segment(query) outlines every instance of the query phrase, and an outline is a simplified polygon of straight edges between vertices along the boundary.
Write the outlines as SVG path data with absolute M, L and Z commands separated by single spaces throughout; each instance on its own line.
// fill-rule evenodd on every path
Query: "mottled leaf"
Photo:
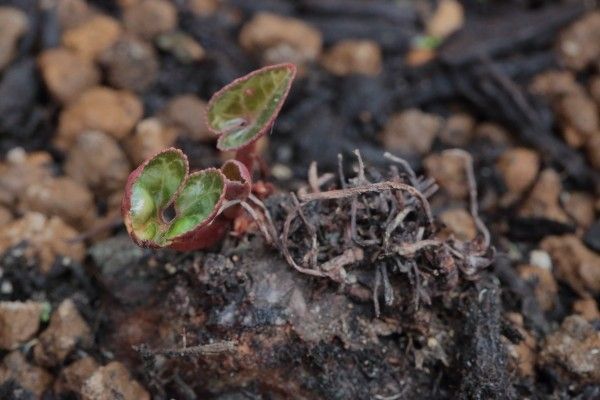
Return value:
M 222 89 L 213 96 L 208 106 L 208 123 L 210 130 L 220 136 L 216 147 L 222 150 L 235 150 L 248 145 L 256 140 L 266 133 L 279 112 L 288 93 L 296 72 L 294 64 L 280 64 L 263 68 L 236 80 Z

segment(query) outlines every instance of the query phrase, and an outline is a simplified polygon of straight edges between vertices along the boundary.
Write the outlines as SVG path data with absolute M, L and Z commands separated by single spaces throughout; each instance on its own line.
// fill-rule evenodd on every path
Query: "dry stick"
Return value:
M 377 192 L 383 190 L 399 190 L 408 192 L 419 199 L 428 219 L 429 224 L 433 229 L 434 225 L 431 210 L 427 199 L 415 188 L 406 184 L 395 182 L 386 181 L 384 182 L 380 182 L 343 189 L 332 190 L 324 192 L 307 194 L 300 196 L 301 200 L 305 203 L 316 200 L 330 200 L 346 198 L 360 194 L 371 192 Z
M 180 357 L 192 355 L 199 356 L 215 355 L 224 353 L 228 353 L 236 351 L 236 341 L 223 341 L 203 345 L 174 349 L 168 349 L 152 350 L 152 354 L 158 354 L 170 357 Z
M 376 317 L 380 317 L 380 307 L 379 302 L 378 295 L 381 279 L 381 272 L 379 268 L 379 267 L 376 268 L 374 284 L 372 291 L 374 309 Z
M 444 244 L 438 240 L 430 239 L 422 240 L 412 243 L 401 243 L 403 244 L 393 246 L 392 251 L 397 254 L 401 256 L 411 256 L 420 251 L 426 248 L 431 247 L 438 247 Z
M 358 247 L 354 247 L 345 250 L 342 254 L 331 259 L 321 265 L 321 269 L 328 272 L 333 271 L 338 271 L 345 266 L 351 264 L 359 262 L 364 259 L 364 253 L 362 249 Z
M 461 149 L 452 149 L 444 151 L 446 152 L 457 155 L 463 158 L 465 162 L 465 169 L 469 188 L 470 202 L 470 211 L 477 227 L 484 237 L 484 247 L 486 249 L 478 254 L 483 254 L 488 249 L 491 240 L 489 231 L 481 219 L 478 212 L 477 188 L 473 165 L 473 160 L 471 155 L 467 152 Z
M 392 287 L 388 276 L 387 266 L 384 262 L 383 264 L 379 264 L 382 272 L 382 278 L 384 289 L 384 296 L 385 304 L 390 307 L 393 303 L 394 299 L 394 295 Z

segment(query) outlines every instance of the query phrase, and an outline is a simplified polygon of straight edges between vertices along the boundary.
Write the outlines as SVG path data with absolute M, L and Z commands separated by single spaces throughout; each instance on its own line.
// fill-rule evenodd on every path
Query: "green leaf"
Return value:
M 263 68 L 238 79 L 226 86 L 214 95 L 208 104 L 208 124 L 210 129 L 220 137 L 216 146 L 221 150 L 236 150 L 252 143 L 266 133 L 279 112 L 288 93 L 296 72 L 294 64 L 280 64 Z
M 178 149 L 168 149 L 151 158 L 131 174 L 124 198 L 124 219 L 130 233 L 140 245 L 154 247 L 166 247 L 175 239 L 198 228 L 215 216 L 225 193 L 225 177 L 218 169 L 208 169 L 188 175 L 187 157 Z M 165 210 L 174 203 L 175 216 L 170 222 L 164 219 Z
M 217 170 L 205 170 L 190 175 L 184 187 L 178 197 L 175 203 L 175 209 L 178 216 L 171 222 L 171 226 L 166 234 L 166 238 L 170 239 L 181 235 L 192 230 L 197 226 L 208 219 L 209 216 L 214 213 L 224 191 L 224 182 L 223 175 Z

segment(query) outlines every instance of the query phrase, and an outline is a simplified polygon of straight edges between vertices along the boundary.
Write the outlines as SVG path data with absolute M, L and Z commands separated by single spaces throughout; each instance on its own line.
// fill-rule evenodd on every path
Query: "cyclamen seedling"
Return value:
M 212 168 L 190 173 L 187 157 L 179 149 L 171 148 L 162 151 L 147 160 L 131 173 L 126 184 L 122 205 L 122 213 L 126 228 L 135 243 L 143 247 L 188 250 L 207 248 L 219 242 L 228 231 L 231 220 L 237 216 L 238 210 L 237 203 L 242 202 L 250 195 L 252 187 L 251 175 L 254 143 L 269 131 L 286 98 L 297 69 L 293 64 L 281 64 L 262 68 L 232 82 L 214 95 L 208 105 L 208 128 L 219 136 L 217 147 L 221 150 L 236 150 L 236 160 L 227 161 L 220 169 Z M 165 214 L 172 207 L 176 215 L 170 221 Z

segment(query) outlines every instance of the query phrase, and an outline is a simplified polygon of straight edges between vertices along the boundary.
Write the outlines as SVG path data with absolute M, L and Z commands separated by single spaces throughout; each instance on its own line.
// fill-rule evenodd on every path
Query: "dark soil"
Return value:
M 227 0 L 205 15 L 191 10 L 186 1 L 176 1 L 177 29 L 199 43 L 206 53 L 205 58 L 188 63 L 144 38 L 156 54 L 157 73 L 144 88 L 131 88 L 143 106 L 143 118 L 162 117 L 167 104 L 178 95 L 193 94 L 205 100 L 226 83 L 262 65 L 264 54 L 247 51 L 238 43 L 241 27 L 258 13 L 269 12 L 306 21 L 320 32 L 325 51 L 343 39 L 370 39 L 382 52 L 380 74 L 336 76 L 314 59 L 304 62 L 263 154 L 267 166 L 259 177 L 275 186 L 275 194 L 265 200 L 277 235 L 269 244 L 253 222 L 210 251 L 182 253 L 136 248 L 117 217 L 119 192 L 104 193 L 89 185 L 94 204 L 94 224 L 78 226 L 75 242 L 85 247 L 85 258 L 50 251 L 52 263 L 45 267 L 40 251 L 29 252 L 41 232 L 6 246 L 0 259 L 0 301 L 44 301 L 54 310 L 66 299 L 72 299 L 94 335 L 93 346 L 77 343 L 65 358 L 48 367 L 35 358 L 36 334 L 11 349 L 0 349 L 0 360 L 15 350 L 57 379 L 71 363 L 90 355 L 100 366 L 118 360 L 154 399 L 511 399 L 600 399 L 598 371 L 577 372 L 568 358 L 546 344 L 569 316 L 581 315 L 597 336 L 573 339 L 576 347 L 591 342 L 600 344 L 600 313 L 596 314 L 600 291 L 600 165 L 595 165 L 592 139 L 575 147 L 564 134 L 571 126 L 551 98 L 532 91 L 532 81 L 549 70 L 567 71 L 588 99 L 592 80 L 600 78 L 600 55 L 578 70 L 559 55 L 559 41 L 571 24 L 599 12 L 595 1 L 461 1 L 466 19 L 425 64 L 411 65 L 408 57 L 438 1 L 401 2 L 378 0 Z M 7 191 L 11 149 L 50 153 L 49 175 L 63 176 L 70 151 L 55 144 L 61 114 L 66 107 L 48 89 L 36 60 L 43 51 L 60 45 L 64 32 L 56 8 L 34 0 L 0 0 L 0 5 L 21 9 L 30 21 L 11 61 L 0 73 L 0 190 Z M 446 120 L 460 111 L 474 121 L 473 135 L 459 146 L 473 158 L 474 180 L 458 179 L 464 193 L 455 195 L 442 174 L 453 166 L 431 167 L 431 158 L 452 147 L 437 133 L 425 152 L 383 148 L 381 135 L 391 117 L 413 107 Z M 22 375 L 10 375 L 0 364 L 0 399 L 109 399 L 85 394 L 81 383 L 76 390 L 62 391 L 51 383 L 37 392 Z M 370 183 L 401 182 L 425 194 L 435 219 L 431 225 L 417 197 L 381 190 L 342 199 L 327 198 L 326 191 L 364 185 L 354 149 L 360 149 Z M 513 194 L 496 160 L 515 147 L 531 149 L 539 161 L 530 184 Z M 220 159 L 214 144 L 180 133 L 175 144 L 187 154 L 192 169 L 216 165 Z M 389 253 L 381 244 L 387 225 L 404 206 L 414 210 L 391 238 L 392 248 L 427 240 L 439 241 L 434 250 Z M 444 212 L 462 209 L 475 230 L 472 238 L 456 240 L 461 228 L 440 222 Z M 0 205 L 12 222 L 31 212 L 61 217 L 60 213 L 25 207 L 17 194 Z M 88 1 L 83 3 L 123 24 L 126 1 Z M 550 258 L 550 285 L 540 275 L 525 279 L 524 267 Z M 336 273 L 312 273 L 331 260 L 359 248 L 361 257 L 333 267 Z M 558 187 L 535 191 L 546 169 L 558 171 Z M 557 236 L 574 238 L 582 248 L 555 249 L 546 239 Z M 292 220 L 284 242 L 285 221 L 311 194 L 320 201 L 303 204 L 306 215 Z M 401 154 L 417 173 L 413 174 L 382 155 L 386 150 Z M 99 86 L 118 86 L 108 78 L 106 62 L 92 61 L 100 70 Z M 571 208 L 567 201 L 573 193 L 590 200 Z M 600 368 L 599 349 L 593 347 L 588 362 Z M 497 135 L 481 133 L 484 124 L 495 124 Z M 593 306 L 589 314 L 577 310 L 582 300 Z M 113 141 L 125 150 L 130 133 Z M 579 219 L 575 212 L 586 207 L 592 217 Z M 539 289 L 551 297 L 549 308 L 540 299 Z M 40 333 L 52 326 L 47 317 L 41 319 Z M 594 133 L 576 132 L 579 138 L 600 135 L 600 126 Z M 310 273 L 290 266 L 290 257 Z

